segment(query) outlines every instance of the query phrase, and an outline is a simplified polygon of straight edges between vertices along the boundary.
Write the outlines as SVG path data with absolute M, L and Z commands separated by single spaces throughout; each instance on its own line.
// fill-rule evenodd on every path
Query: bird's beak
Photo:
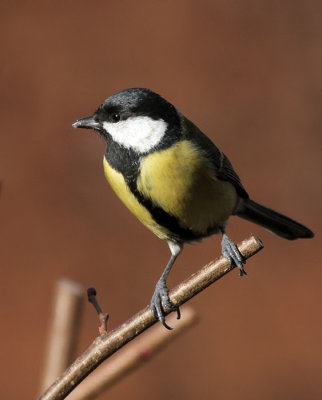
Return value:
M 79 128 L 90 129 L 100 130 L 101 128 L 101 127 L 100 123 L 95 121 L 92 115 L 91 117 L 86 117 L 78 120 L 74 123 L 71 125 L 75 128 Z

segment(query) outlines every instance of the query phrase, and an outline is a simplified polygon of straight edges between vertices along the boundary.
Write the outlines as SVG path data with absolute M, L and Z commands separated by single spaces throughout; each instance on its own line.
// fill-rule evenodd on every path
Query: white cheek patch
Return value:
M 103 122 L 103 127 L 112 137 L 119 144 L 127 148 L 131 148 L 141 153 L 147 152 L 157 145 L 161 140 L 165 133 L 167 128 L 167 123 L 161 119 L 159 120 L 154 120 L 145 116 L 139 116 L 120 121 L 116 123 L 108 122 Z

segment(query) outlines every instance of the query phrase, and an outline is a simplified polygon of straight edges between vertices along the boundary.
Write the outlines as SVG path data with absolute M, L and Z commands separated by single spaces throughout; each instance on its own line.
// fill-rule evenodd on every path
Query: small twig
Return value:
M 78 332 L 80 317 L 83 308 L 84 292 L 83 288 L 76 283 L 65 279 L 63 279 L 57 282 L 55 298 L 52 315 L 52 319 L 49 336 L 48 345 L 44 370 L 41 386 L 41 390 L 44 390 L 65 370 L 72 360 Z
M 87 290 L 88 301 L 92 303 L 94 307 L 98 314 L 100 324 L 99 329 L 98 327 L 100 336 L 106 335 L 107 331 L 107 323 L 109 316 L 107 313 L 103 313 L 103 312 L 96 298 L 96 293 L 97 295 L 96 289 L 93 287 L 89 287 Z
M 63 399 L 88 375 L 106 359 L 131 340 L 143 332 L 157 321 L 149 306 L 147 307 L 105 336 L 96 338 L 86 351 L 57 379 L 39 399 L 44 400 L 58 400 Z M 214 282 L 222 277 L 234 268 L 224 257 L 220 258 L 204 267 L 169 292 L 171 302 L 176 306 L 180 306 Z M 262 242 L 253 235 L 238 245 L 239 250 L 245 259 L 249 258 L 263 248 Z
M 182 309 L 182 318 L 179 322 L 173 313 L 169 318 L 169 323 L 176 328 L 171 331 L 167 331 L 160 323 L 150 329 L 124 349 L 116 354 L 113 358 L 99 368 L 84 380 L 72 393 L 68 395 L 68 400 L 88 400 L 93 399 L 132 371 L 148 361 L 161 349 L 169 343 L 176 337 L 187 330 L 197 319 L 196 314 L 192 308 L 186 305 Z

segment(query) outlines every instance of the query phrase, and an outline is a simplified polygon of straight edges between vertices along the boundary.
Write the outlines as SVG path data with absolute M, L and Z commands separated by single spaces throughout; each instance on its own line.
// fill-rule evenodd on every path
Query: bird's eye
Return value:
M 115 122 L 115 123 L 120 121 L 120 114 L 116 113 L 113 113 L 111 117 L 113 122 Z

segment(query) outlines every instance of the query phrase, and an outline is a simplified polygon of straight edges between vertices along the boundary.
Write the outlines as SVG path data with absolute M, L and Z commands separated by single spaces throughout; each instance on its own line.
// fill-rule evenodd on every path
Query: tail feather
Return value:
M 314 233 L 309 229 L 303 225 L 273 210 L 259 204 L 249 199 L 243 199 L 241 206 L 236 210 L 235 215 L 259 225 L 271 231 L 279 236 L 289 240 L 294 240 L 300 238 L 310 238 L 314 237 Z

